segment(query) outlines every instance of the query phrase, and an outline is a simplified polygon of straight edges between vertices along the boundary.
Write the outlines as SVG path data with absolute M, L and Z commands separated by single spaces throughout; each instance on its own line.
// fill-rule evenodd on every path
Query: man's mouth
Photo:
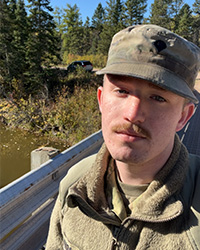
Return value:
M 112 130 L 116 133 L 118 134 L 122 134 L 123 136 L 123 134 L 131 137 L 136 137 L 144 139 L 150 139 L 151 137 L 149 132 L 145 129 L 140 126 L 139 126 L 135 124 L 122 124 L 124 125 L 119 125 L 113 126 Z
M 123 130 L 121 131 L 116 131 L 117 134 L 122 134 L 133 137 L 137 137 L 146 138 L 145 136 L 140 134 L 128 131 Z

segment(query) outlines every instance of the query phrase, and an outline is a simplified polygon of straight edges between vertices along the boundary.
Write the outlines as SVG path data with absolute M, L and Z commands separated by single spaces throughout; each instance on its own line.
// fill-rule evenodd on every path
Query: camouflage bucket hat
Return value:
M 188 99 L 197 104 L 198 100 L 193 93 L 193 90 L 196 78 L 200 68 L 200 48 L 194 44 L 166 29 L 155 25 L 138 25 L 129 27 L 117 33 L 113 38 L 109 50 L 107 63 L 106 67 L 97 72 L 97 74 L 108 74 L 125 75 L 147 80 L 161 87 Z

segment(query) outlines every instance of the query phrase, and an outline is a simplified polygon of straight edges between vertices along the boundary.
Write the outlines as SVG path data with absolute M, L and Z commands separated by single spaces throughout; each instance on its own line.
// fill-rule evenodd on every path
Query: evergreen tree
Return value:
M 14 41 L 13 41 L 15 49 L 15 56 L 16 72 L 15 77 L 23 81 L 23 74 L 25 71 L 27 67 L 26 58 L 26 44 L 28 36 L 28 25 L 27 14 L 25 9 L 25 5 L 23 0 L 18 0 L 17 5 L 17 7 L 15 11 L 15 15 L 16 19 L 15 24 L 15 28 L 13 33 Z
M 95 10 L 94 15 L 92 17 L 92 23 L 91 27 L 92 31 L 92 40 L 90 52 L 92 54 L 96 54 L 97 52 L 98 45 L 100 40 L 100 35 L 103 29 L 103 25 L 105 20 L 105 12 L 104 8 L 103 8 L 101 3 L 100 2 Z
M 181 9 L 178 15 L 179 17 L 179 22 L 178 27 L 176 31 L 179 35 L 187 39 L 188 40 L 192 40 L 192 12 L 189 5 L 187 4 L 185 4 Z
M 101 3 L 100 2 L 95 10 L 94 15 L 92 17 L 92 28 L 93 28 L 99 31 L 100 32 L 102 31 L 103 25 L 105 18 L 105 12 L 104 8 L 103 8 Z
M 183 5 L 183 0 L 173 0 L 171 3 L 171 14 L 175 16 L 177 16 L 179 13 Z
M 14 67 L 15 67 L 14 58 L 15 60 L 14 53 L 15 49 L 13 46 L 13 34 L 15 19 L 15 17 L 12 8 L 11 10 L 12 5 L 10 5 L 8 0 L 1 0 L 0 3 L 0 74 L 3 79 L 4 82 L 8 82 L 9 84 L 13 77 L 15 72 Z
M 89 54 L 88 53 L 90 50 L 92 42 L 91 31 L 90 25 L 90 21 L 89 17 L 87 17 L 85 23 L 83 27 L 83 38 L 82 42 L 83 52 L 82 51 L 83 55 Z
M 151 4 L 150 17 L 149 16 L 150 23 L 162 26 L 163 27 L 170 29 L 171 21 L 169 11 L 170 1 L 166 0 L 154 0 L 154 2 L 155 3 Z
M 200 0 L 195 0 L 195 1 L 193 5 L 193 11 L 195 15 L 194 14 L 193 21 L 193 41 L 196 45 L 200 46 Z
M 58 7 L 56 7 L 53 13 L 54 15 L 54 21 L 56 26 L 56 30 L 61 34 L 62 34 L 63 26 L 63 16 L 64 12 L 63 14 L 63 9 L 61 9 Z
M 113 24 L 117 31 L 122 28 L 123 11 L 123 6 L 121 0 L 116 0 L 116 2 L 114 6 L 114 11 L 112 15 L 111 16 L 111 12 L 107 12 L 109 13 L 111 23 Z M 112 8 L 112 5 L 111 6 Z
M 61 9 L 58 7 L 56 7 L 54 13 L 53 11 L 54 16 L 54 20 L 56 27 L 55 32 L 55 36 L 57 36 L 58 40 L 59 55 L 59 59 L 60 61 L 62 56 L 61 54 L 62 42 L 63 26 L 63 18 L 64 12 L 63 14 L 63 9 Z
M 78 8 L 76 4 L 73 6 L 67 4 L 67 9 L 64 9 L 63 24 L 63 30 L 62 41 L 63 39 L 62 46 L 62 54 L 64 54 L 64 61 L 66 61 L 66 58 L 68 54 L 75 54 L 82 55 L 83 50 L 82 45 L 83 34 L 82 21 L 80 17 L 79 9 Z
M 16 0 L 10 0 L 9 3 L 10 13 L 10 17 L 13 23 L 14 26 L 16 18 L 16 13 L 17 5 Z
M 12 35 L 11 47 L 12 49 L 12 58 L 11 62 L 12 66 L 12 78 L 18 79 L 21 74 L 20 73 L 19 68 L 21 68 L 21 65 L 19 64 L 21 56 L 21 54 L 18 45 L 19 45 L 19 41 L 18 30 L 21 34 L 21 31 L 19 25 L 19 15 L 17 18 L 18 3 L 17 5 L 16 0 L 11 0 L 9 1 L 10 17 L 11 22 L 10 24 Z M 22 55 L 22 60 L 23 62 L 25 58 Z M 20 7 L 22 7 L 21 5 Z
M 4 81 L 4 84 L 6 91 L 11 91 L 15 90 L 15 93 L 20 95 L 24 93 L 24 87 L 23 89 L 24 79 L 24 73 L 27 67 L 25 55 L 26 47 L 27 35 L 27 15 L 25 10 L 24 1 L 22 0 L 17 1 L 13 0 L 11 1 L 2 1 L 1 4 L 0 27 L 1 25 L 0 32 L 0 64 L 1 74 Z
M 50 62 L 53 58 L 53 55 L 57 55 L 57 51 L 59 47 L 57 38 L 54 33 L 55 29 L 55 24 L 53 20 L 53 16 L 50 14 L 53 10 L 50 5 L 50 0 L 28 0 L 30 4 L 28 7 L 30 12 L 29 19 L 30 27 L 29 31 L 29 35 L 27 43 L 27 60 L 29 64 L 29 69 L 26 73 L 26 75 L 29 80 L 28 86 L 27 86 L 29 90 L 36 90 L 43 86 L 44 82 L 43 74 L 43 70 L 42 66 L 44 65 L 49 66 Z
M 108 0 L 110 1 L 106 3 L 109 5 L 105 8 L 105 21 L 103 27 L 102 33 L 100 35 L 100 39 L 101 37 L 98 47 L 98 53 L 106 55 L 108 51 L 111 40 L 114 34 L 123 28 L 122 17 L 123 19 L 123 11 L 122 4 L 121 0 Z
M 9 45 L 10 41 L 9 26 L 9 13 L 8 2 L 7 0 L 3 0 L 1 1 L 0 2 L 0 76 L 4 79 L 6 74 L 10 75 L 9 70 Z
M 146 11 L 147 6 L 146 1 L 147 0 L 128 0 L 126 1 L 125 2 L 124 8 L 125 10 L 125 22 L 126 26 L 137 25 L 137 24 L 141 24 L 144 18 L 144 15 Z
M 169 11 L 172 22 L 171 25 L 171 30 L 176 33 L 178 28 L 180 19 L 180 15 L 179 14 L 183 5 L 183 0 L 173 0 L 170 5 L 170 11 Z
M 200 16 L 200 0 L 195 0 L 194 4 L 193 5 L 193 12 L 199 16 Z

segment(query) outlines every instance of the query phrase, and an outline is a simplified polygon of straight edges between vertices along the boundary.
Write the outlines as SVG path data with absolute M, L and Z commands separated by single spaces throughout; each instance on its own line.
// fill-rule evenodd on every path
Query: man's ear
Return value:
M 187 103 L 184 107 L 182 113 L 180 120 L 179 120 L 177 125 L 176 132 L 180 131 L 185 125 L 187 123 L 194 113 L 194 111 L 195 107 L 193 103 Z
M 102 111 L 102 107 L 103 93 L 103 88 L 104 87 L 100 86 L 97 91 L 97 96 L 99 107 L 101 113 Z

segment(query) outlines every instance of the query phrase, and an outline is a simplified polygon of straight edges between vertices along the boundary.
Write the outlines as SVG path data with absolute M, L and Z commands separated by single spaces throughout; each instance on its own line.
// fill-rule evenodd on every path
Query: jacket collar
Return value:
M 158 173 L 145 192 L 134 201 L 134 210 L 132 213 L 131 217 L 138 220 L 153 222 L 161 222 L 171 220 L 180 215 L 183 211 L 183 205 L 177 194 L 182 187 L 188 168 L 188 154 L 186 148 L 181 143 L 177 135 L 176 136 L 173 150 L 167 162 Z M 111 211 L 109 208 L 104 189 L 107 170 L 111 157 L 104 143 L 98 154 L 95 162 L 89 173 L 77 181 L 69 190 L 67 198 L 68 207 L 80 206 L 78 207 L 89 216 L 96 218 L 99 216 L 98 220 L 102 220 L 102 218 L 110 218 L 113 220 L 119 220 Z

